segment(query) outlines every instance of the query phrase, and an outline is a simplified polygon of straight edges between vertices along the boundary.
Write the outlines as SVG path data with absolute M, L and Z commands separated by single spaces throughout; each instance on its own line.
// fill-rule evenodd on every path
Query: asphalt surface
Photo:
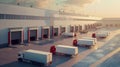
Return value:
M 99 60 L 100 59 L 105 56 L 112 51 L 120 47 L 119 41 L 120 35 L 116 35 L 116 36 L 106 43 L 106 41 L 108 40 L 100 40 L 98 39 L 99 42 L 105 43 L 103 46 L 96 50 L 91 51 L 91 53 L 90 54 L 88 53 L 88 55 L 84 57 L 84 55 L 85 54 L 81 55 L 80 54 L 87 52 L 88 52 L 90 51 L 90 49 L 82 47 L 79 47 L 79 54 L 77 57 L 79 58 L 74 58 L 70 56 L 64 55 L 53 55 L 53 63 L 49 66 L 47 67 L 65 67 L 69 65 L 70 65 L 72 66 L 69 66 L 70 67 L 88 67 L 92 64 Z M 50 47 L 53 45 L 59 45 L 57 44 L 64 45 L 72 45 L 72 40 L 75 38 L 65 38 L 59 39 L 59 38 L 57 39 L 48 41 L 48 43 L 45 42 L 41 43 L 41 41 L 37 41 L 29 43 L 30 44 L 20 45 L 14 45 L 11 47 L 4 48 L 0 49 L 0 67 L 46 67 L 45 65 L 41 64 L 34 64 L 22 62 L 18 62 L 17 60 L 17 56 L 18 52 L 24 50 L 28 49 L 32 49 L 46 51 L 50 52 L 49 51 Z M 98 65 L 98 67 L 119 67 L 120 65 L 118 62 L 119 62 L 119 59 L 118 59 L 120 55 L 120 52 L 110 58 L 104 62 Z M 91 33 L 87 33 L 89 34 L 82 34 L 76 38 L 80 38 L 82 36 L 86 36 L 84 37 L 91 36 Z M 66 64 L 64 66 L 64 63 L 68 63 Z M 63 66 L 59 66 L 61 65 L 63 64 Z M 83 57 L 81 58 L 80 56 L 81 56 Z M 76 60 L 74 61 L 73 61 L 71 60 Z M 97 45 L 100 46 L 102 45 Z M 73 65 L 72 65 L 71 64 L 73 63 Z M 111 64 L 110 66 L 108 65 Z M 72 62 L 76 62 L 74 63 Z M 115 65 L 117 66 L 114 66 Z
M 118 53 L 114 55 L 110 58 L 105 61 L 99 65 L 97 66 L 100 67 L 120 67 L 120 59 L 119 61 L 120 57 L 120 52 L 118 52 Z
M 120 47 L 120 40 L 119 42 L 120 35 L 118 35 L 113 38 L 107 43 L 103 46 L 92 53 L 90 54 L 84 59 L 73 66 L 74 67 L 81 67 L 79 66 L 85 67 L 89 67 L 89 66 L 97 61 L 111 52 Z

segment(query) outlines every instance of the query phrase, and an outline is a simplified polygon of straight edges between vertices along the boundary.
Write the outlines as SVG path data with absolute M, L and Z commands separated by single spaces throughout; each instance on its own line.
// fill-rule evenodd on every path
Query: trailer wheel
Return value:
M 22 58 L 18 58 L 18 61 L 21 62 L 24 60 Z

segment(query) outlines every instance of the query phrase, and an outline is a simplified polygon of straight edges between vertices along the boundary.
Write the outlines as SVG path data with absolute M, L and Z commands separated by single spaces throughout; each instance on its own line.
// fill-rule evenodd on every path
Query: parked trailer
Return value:
M 110 35 L 110 32 L 108 31 L 98 31 L 100 32 L 96 32 L 95 35 L 96 37 L 101 38 L 105 38 Z
M 88 30 L 81 30 L 80 33 L 88 33 Z
M 30 50 L 24 50 L 26 51 L 19 52 L 18 57 L 18 61 L 28 61 L 33 63 L 33 62 L 47 64 L 48 65 L 52 63 L 52 53 L 48 52 L 41 51 L 29 49 Z
M 74 56 L 78 54 L 78 47 L 71 46 L 61 45 L 55 45 L 57 46 L 52 46 L 51 49 L 51 51 L 49 52 L 54 53 L 62 53 L 63 54 L 70 55 Z
M 65 32 L 61 34 L 63 35 L 61 36 L 72 37 L 76 36 L 76 33 L 69 32 Z
M 92 40 L 96 43 L 95 44 L 97 43 L 97 39 L 96 38 L 86 37 L 82 37 L 82 39 L 85 39 Z
M 94 40 L 84 39 L 80 39 L 76 40 L 77 39 L 73 40 L 73 45 L 76 46 L 83 46 L 90 47 L 90 48 L 94 46 L 96 45 L 94 44 L 96 44 Z

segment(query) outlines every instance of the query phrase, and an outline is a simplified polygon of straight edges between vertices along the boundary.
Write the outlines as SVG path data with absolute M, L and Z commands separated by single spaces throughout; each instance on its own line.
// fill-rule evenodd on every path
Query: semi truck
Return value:
M 58 53 L 72 56 L 76 56 L 78 53 L 78 47 L 73 46 L 61 45 L 53 45 L 55 46 L 51 46 L 50 51 L 53 55 L 54 54 Z
M 62 33 L 62 36 L 68 37 L 72 37 L 76 36 L 76 33 L 70 32 L 66 32 Z
M 61 53 L 73 56 L 76 56 L 78 53 L 78 47 L 73 46 L 61 45 L 56 45 L 56 53 Z
M 74 40 L 73 41 L 73 45 L 76 46 L 83 46 L 91 48 L 91 47 L 95 46 L 96 43 L 95 40 L 85 39 L 77 39 L 79 40 L 76 39 Z
M 96 43 L 97 43 L 97 39 L 96 38 L 86 37 L 82 37 L 82 39 L 92 40 Z
M 21 62 L 25 61 L 29 62 L 27 61 L 34 63 L 42 63 L 46 65 L 50 65 L 52 62 L 52 53 L 48 52 L 35 50 L 29 49 L 30 50 L 25 50 L 18 53 L 18 61 L 22 61 Z
M 95 33 L 95 36 L 99 38 L 105 38 L 110 35 L 110 32 L 108 31 L 99 31 Z

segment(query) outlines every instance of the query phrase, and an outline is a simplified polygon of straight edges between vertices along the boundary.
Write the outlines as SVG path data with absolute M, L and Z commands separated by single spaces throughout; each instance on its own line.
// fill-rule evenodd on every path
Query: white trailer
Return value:
M 86 37 L 82 37 L 82 39 L 92 40 L 96 43 L 97 43 L 97 39 L 96 38 Z
M 96 44 L 94 40 L 82 39 L 78 39 L 77 41 L 77 45 L 80 46 L 84 46 L 91 47 L 96 45 L 94 44 Z
M 88 30 L 81 30 L 80 33 L 88 33 Z
M 75 35 L 75 33 L 71 32 L 65 32 L 61 35 L 63 36 L 70 37 L 74 37 Z
M 110 32 L 108 31 L 98 31 L 100 32 L 96 32 L 95 35 L 96 37 L 101 38 L 105 38 L 110 35 Z
M 61 53 L 74 56 L 78 54 L 78 47 L 71 46 L 61 45 L 56 45 L 56 53 Z
M 33 63 L 34 62 L 40 63 L 47 64 L 47 65 L 52 63 L 52 53 L 41 51 L 29 49 L 30 50 L 27 50 L 19 52 L 18 57 L 18 61 L 28 61 Z

